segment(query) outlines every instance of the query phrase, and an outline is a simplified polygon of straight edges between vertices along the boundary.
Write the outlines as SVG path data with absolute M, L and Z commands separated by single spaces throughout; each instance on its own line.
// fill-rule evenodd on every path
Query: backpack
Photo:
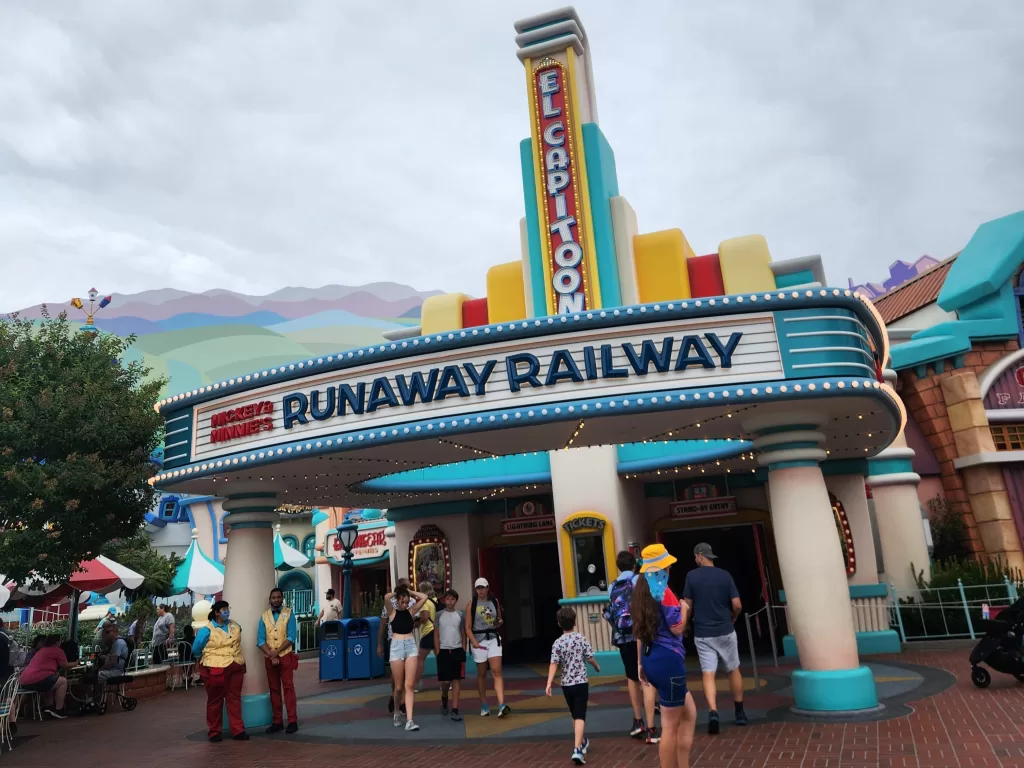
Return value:
M 620 645 L 631 640 L 633 626 L 630 611 L 630 605 L 634 589 L 634 585 L 631 578 L 613 582 L 608 605 L 603 612 L 604 617 L 613 627 L 613 641 L 614 645 Z
M 2 632 L 3 636 L 7 640 L 9 652 L 9 664 L 12 669 L 20 669 L 26 666 L 26 659 L 27 653 L 16 641 L 13 637 L 5 632 Z
M 491 639 L 492 637 L 497 640 L 497 644 L 501 646 L 501 638 L 497 628 L 481 632 L 485 639 Z M 478 598 L 474 591 L 471 607 L 471 628 L 475 622 L 476 610 L 477 610 Z M 502 615 L 499 601 L 492 593 L 488 598 L 494 604 L 496 613 L 496 618 L 500 619 Z

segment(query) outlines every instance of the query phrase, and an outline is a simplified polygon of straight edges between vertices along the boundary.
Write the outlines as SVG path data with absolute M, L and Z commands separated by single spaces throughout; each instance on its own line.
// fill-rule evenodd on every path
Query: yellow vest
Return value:
M 262 616 L 266 635 L 266 642 L 270 648 L 279 652 L 279 656 L 284 656 L 291 653 L 293 649 L 290 647 L 286 650 L 281 650 L 287 641 L 287 627 L 291 614 L 290 608 L 282 607 L 277 621 L 275 624 L 272 610 L 268 609 Z
M 225 668 L 234 663 L 244 666 L 245 662 L 241 647 L 241 628 L 236 622 L 230 621 L 227 632 L 211 622 L 209 626 L 210 636 L 202 654 L 201 663 L 208 668 Z
M 431 633 L 434 629 L 434 621 L 436 617 L 436 608 L 432 600 L 428 598 L 421 609 L 421 613 L 425 609 L 428 613 L 428 619 L 425 621 L 421 621 L 420 630 L 420 637 L 425 637 Z

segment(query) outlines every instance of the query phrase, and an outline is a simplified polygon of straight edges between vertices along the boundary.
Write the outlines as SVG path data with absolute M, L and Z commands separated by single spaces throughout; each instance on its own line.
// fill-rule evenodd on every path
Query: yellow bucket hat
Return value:
M 654 544 L 646 547 L 642 550 L 641 555 L 642 564 L 641 569 L 641 573 L 657 570 L 665 570 L 674 563 L 677 562 L 677 558 L 668 553 L 664 545 L 660 544 Z

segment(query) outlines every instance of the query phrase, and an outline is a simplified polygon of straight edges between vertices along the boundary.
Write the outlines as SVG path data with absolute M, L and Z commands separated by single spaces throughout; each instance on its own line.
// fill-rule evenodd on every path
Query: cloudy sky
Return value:
M 518 222 L 523 212 L 517 142 L 528 133 L 525 82 L 515 51 L 513 21 L 557 5 L 549 2 L 300 2 L 149 2 L 3 0 L 0 7 L 0 310 L 70 298 L 94 285 L 104 293 L 169 287 L 265 293 L 284 286 L 395 280 L 419 287 L 483 294 L 486 267 L 519 257 Z M 823 253 L 831 283 L 882 278 L 893 259 L 948 255 L 963 246 L 980 222 L 1024 208 L 1024 3 L 950 0 L 809 2 L 630 2 L 577 0 L 592 45 L 601 125 L 616 152 L 620 189 L 637 211 L 642 232 L 680 226 L 698 253 L 713 252 L 722 238 L 764 233 L 776 259 Z

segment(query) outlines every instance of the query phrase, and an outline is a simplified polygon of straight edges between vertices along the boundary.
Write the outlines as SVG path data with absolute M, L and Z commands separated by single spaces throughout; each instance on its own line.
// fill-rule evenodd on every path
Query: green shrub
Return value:
M 967 525 L 961 512 L 953 508 L 947 500 L 938 495 L 933 499 L 929 500 L 926 505 L 928 510 L 933 542 L 933 560 L 940 562 L 950 560 L 963 560 L 969 558 L 972 554 L 967 537 Z

